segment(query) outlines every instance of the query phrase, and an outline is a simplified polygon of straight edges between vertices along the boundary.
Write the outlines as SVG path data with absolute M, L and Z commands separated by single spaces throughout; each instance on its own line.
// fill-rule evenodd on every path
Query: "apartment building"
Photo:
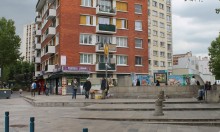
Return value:
M 70 1 L 66 0 L 38 0 L 36 7 L 37 16 L 36 17 L 36 32 L 42 33 L 35 37 L 36 61 L 36 71 L 35 75 L 38 80 L 45 80 L 50 86 L 52 92 L 58 94 L 59 94 L 61 90 L 65 93 L 71 92 L 70 86 L 74 77 L 80 82 L 81 86 L 88 77 L 89 77 L 94 87 L 100 88 L 100 81 L 102 77 L 105 77 L 107 68 L 107 77 L 112 79 L 117 82 L 117 78 L 129 77 L 133 74 L 140 75 L 148 75 L 148 32 L 147 0 L 101 0 L 74 0 Z M 108 47 L 108 53 L 105 53 L 105 48 Z
M 161 72 L 165 72 L 169 75 L 172 74 L 172 56 L 173 52 L 172 47 L 173 47 L 172 40 L 172 15 L 171 4 L 171 0 L 148 0 L 148 38 L 149 56 L 148 54 L 149 60 L 149 73 L 150 75 L 154 75 L 154 73 Z
M 20 47 L 20 52 L 22 53 L 22 57 L 24 57 L 24 61 L 26 61 L 32 63 L 34 61 L 35 51 L 34 45 L 35 43 L 35 23 L 31 23 L 33 24 L 28 24 L 23 27 L 23 32 L 22 43 Z

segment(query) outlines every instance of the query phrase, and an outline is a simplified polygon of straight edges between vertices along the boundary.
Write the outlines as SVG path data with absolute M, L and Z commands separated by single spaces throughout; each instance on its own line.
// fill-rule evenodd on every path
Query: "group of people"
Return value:
M 101 81 L 101 88 L 100 88 L 102 91 L 102 99 L 106 99 L 108 97 L 109 85 L 108 81 L 103 77 Z M 89 78 L 87 78 L 85 83 L 83 85 L 83 89 L 85 92 L 85 99 L 89 99 L 90 91 L 92 86 L 91 82 Z M 76 99 L 77 91 L 78 87 L 79 89 L 79 84 L 76 78 L 75 78 L 72 83 L 72 99 Z
M 32 81 L 31 88 L 31 96 L 34 97 L 35 97 L 35 93 L 38 89 L 38 95 L 40 95 L 41 91 L 41 83 L 38 83 L 34 81 L 33 83 Z M 45 83 L 44 86 L 45 95 L 48 96 L 49 96 L 49 89 L 48 84 Z

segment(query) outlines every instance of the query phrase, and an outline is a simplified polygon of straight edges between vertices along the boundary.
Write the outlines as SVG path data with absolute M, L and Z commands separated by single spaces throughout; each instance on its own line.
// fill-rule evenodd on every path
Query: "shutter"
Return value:
M 117 19 L 116 21 L 116 25 L 117 29 L 121 29 L 122 28 L 121 19 Z
M 80 24 L 86 24 L 86 16 L 85 15 L 81 15 L 80 18 Z

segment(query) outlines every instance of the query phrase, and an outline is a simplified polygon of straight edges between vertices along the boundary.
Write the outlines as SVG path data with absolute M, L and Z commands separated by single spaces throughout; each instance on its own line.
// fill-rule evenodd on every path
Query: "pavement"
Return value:
M 29 132 L 29 117 L 35 117 L 35 132 L 42 132 L 82 132 L 82 128 L 88 128 L 90 132 L 104 132 L 102 131 L 111 132 L 208 132 L 220 132 L 220 117 L 219 104 L 211 104 L 200 102 L 193 98 L 177 99 L 166 99 L 164 110 L 164 116 L 153 116 L 154 110 L 153 111 L 155 99 L 107 99 L 103 100 L 85 99 L 83 95 L 78 95 L 77 99 L 73 99 L 68 94 L 67 96 L 53 95 L 48 96 L 42 95 L 37 95 L 31 98 L 30 93 L 23 93 L 22 97 L 13 95 L 11 99 L 4 99 L 0 100 L 0 115 L 1 119 L 4 119 L 4 111 L 10 111 L 10 132 Z M 0 131 L 4 129 L 4 120 L 0 120 Z M 190 108 L 187 111 L 186 108 Z

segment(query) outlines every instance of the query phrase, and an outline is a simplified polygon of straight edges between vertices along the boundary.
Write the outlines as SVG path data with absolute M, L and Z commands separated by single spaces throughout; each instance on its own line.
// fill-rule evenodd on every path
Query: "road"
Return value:
M 116 121 L 105 121 L 83 120 L 77 119 L 81 114 L 82 116 L 84 111 L 80 111 L 80 107 L 34 107 L 27 102 L 21 97 L 19 97 L 19 94 L 15 92 L 10 99 L 0 99 L 0 112 L 1 110 L 0 117 L 1 117 L 0 124 L 0 132 L 4 132 L 4 115 L 5 111 L 10 111 L 10 132 L 29 132 L 29 123 L 30 117 L 35 117 L 35 131 L 38 132 L 82 132 L 82 129 L 86 127 L 89 129 L 89 132 L 208 132 L 206 131 L 213 132 L 220 132 L 220 127 L 202 126 L 194 126 L 178 125 L 156 124 L 147 124 L 143 122 Z

